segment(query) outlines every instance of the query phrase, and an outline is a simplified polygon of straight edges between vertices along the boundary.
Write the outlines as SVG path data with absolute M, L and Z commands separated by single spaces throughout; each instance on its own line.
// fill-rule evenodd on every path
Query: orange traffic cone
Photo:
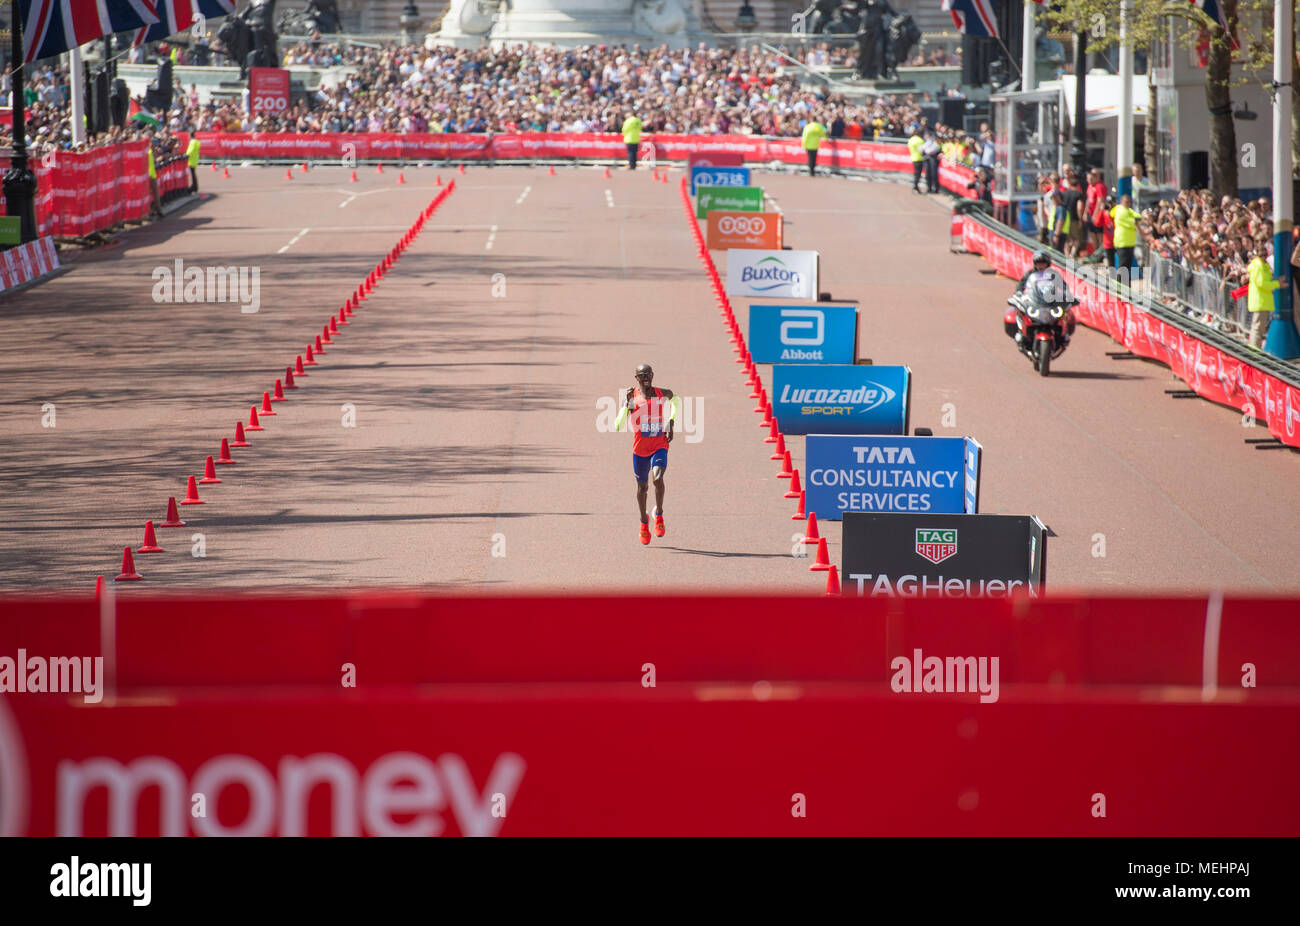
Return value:
M 354 183 L 358 182 L 358 178 L 355 169 L 351 171 L 350 182 Z
M 211 172 L 215 172 L 219 169 L 215 161 L 211 163 Z
M 251 446 L 247 440 L 244 431 L 244 426 L 242 422 L 237 422 L 235 429 L 235 438 L 231 446 L 238 448 L 243 448 Z M 256 411 L 254 407 L 252 410 L 255 416 Z
M 792 466 L 791 453 L 787 450 L 783 458 L 782 469 L 777 475 L 778 479 L 786 479 L 791 478 L 793 473 Z
M 294 381 L 294 373 L 292 367 L 286 367 L 285 376 L 283 383 L 283 389 L 296 389 L 298 387 Z
M 436 186 L 440 187 L 444 184 L 439 173 L 436 177 Z
M 206 503 L 198 497 L 197 483 L 196 478 L 192 475 L 188 477 L 186 497 L 180 501 L 180 505 L 184 506 L 189 505 L 200 505 Z
M 128 546 L 123 548 L 123 556 L 121 569 L 121 573 L 115 577 L 115 581 L 131 581 L 142 580 L 143 576 L 139 574 L 135 571 L 131 548 Z
M 842 595 L 838 576 L 837 566 L 831 565 L 828 571 L 828 576 L 825 597 L 839 597 Z
M 165 521 L 159 526 L 165 528 L 185 527 L 187 523 L 179 519 L 177 503 L 175 497 L 169 497 L 167 513 Z
M 143 545 L 138 548 L 136 552 L 144 554 L 160 553 L 165 552 L 158 544 L 152 520 L 146 521 Z
M 229 179 L 230 175 L 228 167 L 223 167 L 222 172 L 222 179 Z
M 818 543 L 821 539 L 818 530 L 817 521 L 815 512 L 808 512 L 806 532 L 802 542 L 806 545 Z
M 797 510 L 795 514 L 791 516 L 792 520 L 805 520 L 805 492 L 801 491 L 799 497 L 799 502 Z
M 771 460 L 782 460 L 786 451 L 783 435 L 777 430 L 777 436 L 775 452 L 768 458 Z
M 785 493 L 783 497 L 788 498 L 797 498 L 801 496 L 803 492 L 801 487 L 799 473 L 798 469 L 793 469 L 791 481 L 790 490 Z
M 404 177 L 404 172 L 399 171 L 399 175 L 397 181 L 398 185 L 406 184 L 407 182 Z
M 309 166 L 307 162 L 303 162 L 301 166 L 301 172 L 308 172 Z
M 548 167 L 548 176 L 552 176 L 552 177 L 556 175 L 555 170 L 553 165 Z
M 250 406 L 249 422 L 246 428 L 247 431 L 261 431 L 265 430 L 264 426 L 261 426 L 258 417 L 258 409 L 256 405 Z
M 314 352 L 316 356 L 322 355 L 325 353 L 320 335 L 315 336 L 315 350 Z
M 380 174 L 384 173 L 382 163 L 378 163 L 376 167 L 376 173 Z
M 828 571 L 831 567 L 829 559 L 828 550 L 825 538 L 819 538 L 818 543 L 815 563 L 810 564 L 809 571 Z
M 262 406 L 259 413 L 264 417 L 269 416 L 273 416 L 277 414 L 273 409 L 271 403 L 271 398 L 270 393 L 264 391 Z
M 287 400 L 284 394 L 282 381 L 278 378 L 275 383 L 274 392 L 271 398 L 271 402 L 282 402 Z
M 216 484 L 221 482 L 222 480 L 216 476 L 214 459 L 210 455 L 206 457 L 204 474 L 202 478 L 198 480 L 200 484 Z
M 611 173 L 609 167 L 604 168 L 603 179 L 611 179 Z
M 458 173 L 464 176 L 465 172 L 465 167 L 463 163 L 458 165 Z
M 237 465 L 237 461 L 230 456 L 230 445 L 227 438 L 222 438 L 219 458 L 214 461 L 216 465 Z
M 292 168 L 288 168 L 286 171 L 285 179 L 291 181 L 293 180 Z
M 96 580 L 94 596 L 95 600 L 98 601 L 103 597 L 105 586 L 104 575 L 97 575 Z
M 301 354 L 296 357 L 294 372 L 295 377 L 304 377 L 308 375 L 304 368 L 304 362 Z

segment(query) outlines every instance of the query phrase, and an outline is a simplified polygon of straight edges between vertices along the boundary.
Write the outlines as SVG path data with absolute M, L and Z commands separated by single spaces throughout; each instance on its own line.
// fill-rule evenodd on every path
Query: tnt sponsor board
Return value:
M 688 155 L 688 167 L 744 167 L 744 154 L 739 152 L 694 152 Z
M 817 303 L 804 305 L 773 305 L 753 304 L 749 305 L 748 342 L 751 354 L 756 363 L 853 364 L 856 359 L 858 315 L 857 307 Z
M 1045 579 L 1046 528 L 1036 517 L 981 514 L 925 514 L 846 511 L 843 515 L 842 590 L 846 596 L 925 597 L 1003 597 L 1041 593 Z
M 279 68 L 253 67 L 249 69 L 249 105 L 252 113 L 283 113 L 288 110 L 290 101 L 290 74 L 287 69 Z
M 845 512 L 883 512 L 974 513 L 968 505 L 966 459 L 969 444 L 978 460 L 979 444 L 963 437 L 854 436 L 813 434 L 807 436 L 805 469 L 806 511 L 815 512 L 819 520 L 840 520 Z M 974 494 L 977 503 L 978 469 Z
M 762 212 L 764 199 L 762 188 L 749 186 L 743 187 L 712 187 L 704 186 L 697 193 L 697 219 L 706 219 L 709 211 L 716 210 L 727 211 Z
M 802 299 L 817 298 L 819 252 L 813 251 L 742 249 L 728 249 L 726 253 L 727 267 L 727 290 L 728 294 L 752 297 Z
M 706 237 L 708 249 L 746 248 L 782 250 L 782 215 L 778 213 L 733 212 L 713 210 L 707 214 Z
M 705 186 L 738 187 L 748 187 L 750 183 L 750 170 L 746 167 L 727 167 L 695 166 L 689 168 L 690 172 L 689 178 L 691 195 L 696 195 L 698 187 Z
M 903 366 L 774 365 L 773 369 L 772 406 L 780 431 L 786 434 L 872 434 L 905 435 L 908 429 L 910 370 Z

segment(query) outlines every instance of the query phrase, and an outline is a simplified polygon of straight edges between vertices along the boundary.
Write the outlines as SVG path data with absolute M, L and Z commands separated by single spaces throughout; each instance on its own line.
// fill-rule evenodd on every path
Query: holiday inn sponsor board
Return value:
M 842 588 L 844 596 L 957 597 L 1006 597 L 1019 594 L 1037 595 L 1044 589 L 1047 528 L 1033 515 L 868 513 L 848 511 L 843 516 Z
M 727 293 L 744 297 L 756 297 L 784 299 L 816 299 L 818 280 L 818 251 L 740 249 L 727 249 L 726 254 Z
M 733 187 L 711 186 L 702 186 L 697 193 L 697 219 L 706 219 L 709 211 L 715 210 L 728 211 L 761 212 L 763 208 L 764 196 L 762 188 L 753 186 Z

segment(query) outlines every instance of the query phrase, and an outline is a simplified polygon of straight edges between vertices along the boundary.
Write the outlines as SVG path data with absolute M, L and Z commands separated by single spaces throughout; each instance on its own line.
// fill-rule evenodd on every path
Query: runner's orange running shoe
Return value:
M 649 545 L 651 538 L 651 536 L 648 522 L 640 522 L 640 540 L 642 544 Z
M 656 513 L 655 518 L 655 532 L 656 536 L 663 537 L 666 533 L 666 529 L 662 513 Z

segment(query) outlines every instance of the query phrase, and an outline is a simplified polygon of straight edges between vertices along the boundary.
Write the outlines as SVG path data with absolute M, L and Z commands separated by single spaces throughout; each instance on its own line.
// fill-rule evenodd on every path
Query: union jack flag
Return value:
M 202 18 L 206 20 L 228 15 L 234 11 L 235 0 L 157 0 L 158 23 L 139 29 L 133 41 L 133 45 L 139 45 L 150 42 L 160 41 L 187 30 Z
M 1193 5 L 1201 10 L 1212 19 L 1216 21 L 1226 30 L 1227 26 L 1226 14 L 1218 0 L 1192 0 Z
M 993 0 L 943 0 L 942 9 L 950 12 L 955 24 L 963 34 L 982 37 L 998 37 L 996 14 Z
M 24 44 L 24 62 L 30 62 L 59 54 L 112 33 L 134 30 L 158 22 L 154 0 L 16 0 L 22 24 Z

